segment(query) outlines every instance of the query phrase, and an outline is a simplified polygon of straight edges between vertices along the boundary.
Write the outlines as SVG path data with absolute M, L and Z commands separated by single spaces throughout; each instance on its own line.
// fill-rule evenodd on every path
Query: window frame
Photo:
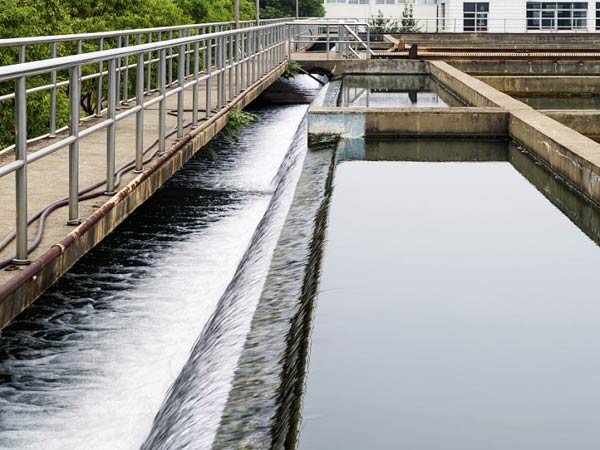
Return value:
M 557 1 L 528 1 L 526 4 L 526 31 L 583 31 L 587 30 L 588 11 L 588 5 L 586 2 L 576 1 L 565 2 Z
M 463 32 L 488 32 L 489 1 L 481 2 L 476 1 L 474 2 L 470 1 L 468 2 L 463 2 Z

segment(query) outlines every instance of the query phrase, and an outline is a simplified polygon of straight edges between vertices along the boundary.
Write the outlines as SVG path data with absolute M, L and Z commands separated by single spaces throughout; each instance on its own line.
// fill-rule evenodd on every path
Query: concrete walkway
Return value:
M 263 91 L 282 74 L 288 65 L 284 62 L 233 99 L 228 99 L 228 107 L 217 114 L 217 76 L 211 79 L 213 117 L 207 121 L 205 111 L 206 85 L 202 82 L 199 91 L 199 126 L 184 149 L 185 155 L 177 157 L 175 162 L 168 161 L 168 166 L 180 166 L 227 124 L 229 108 L 243 108 Z M 68 196 L 68 148 L 64 148 L 49 156 L 29 165 L 28 171 L 29 211 L 30 216 L 53 202 Z M 80 142 L 80 190 L 106 178 L 106 150 L 107 134 L 104 129 L 84 139 Z M 42 241 L 38 248 L 29 255 L 33 262 L 54 247 L 68 236 L 79 235 L 76 227 L 67 225 L 68 213 L 67 208 L 63 207 L 52 214 L 47 221 Z M 0 218 L 0 241 L 15 229 L 15 175 L 0 178 L 0 200 L 2 207 Z M 116 168 L 135 160 L 135 114 L 117 123 Z M 18 312 L 14 310 L 7 312 L 3 303 L 9 303 L 6 298 L 7 292 L 13 291 L 14 278 L 24 277 L 25 272 L 32 271 L 32 266 L 10 267 L 0 271 L 0 328 Z M 160 173 L 149 188 L 142 186 L 143 182 L 136 184 L 136 180 L 149 179 L 152 175 L 131 172 L 124 175 L 118 189 L 130 193 L 139 186 L 145 192 L 133 196 L 146 198 L 169 177 Z M 151 147 L 158 139 L 158 105 L 154 105 L 144 112 L 144 149 Z M 84 221 L 117 197 L 124 197 L 121 192 L 114 196 L 102 195 L 94 199 L 80 202 L 80 218 Z M 186 89 L 184 121 L 189 125 L 192 120 L 192 91 Z M 102 236 L 94 236 L 92 247 L 126 217 L 119 217 L 111 221 L 111 227 L 101 229 Z M 16 254 L 14 241 L 0 255 L 0 261 L 12 257 Z M 167 130 L 174 129 L 178 120 L 175 115 L 167 114 Z M 176 111 L 177 95 L 169 97 L 166 111 Z M 30 146 L 30 152 L 52 143 L 49 139 Z M 35 238 L 38 222 L 29 226 L 29 242 Z M 0 166 L 12 161 L 15 155 L 10 154 L 0 157 Z M 139 206 L 137 198 L 128 201 L 128 213 Z M 176 143 L 176 133 L 167 140 L 167 150 Z M 19 301 L 18 309 L 22 309 L 36 298 Z M 56 279 L 64 272 L 62 268 L 53 272 Z M 82 128 L 93 126 L 94 120 L 82 124 Z M 39 286 L 34 291 L 43 291 L 46 287 Z M 131 106 L 123 105 L 118 113 Z M 192 129 L 188 126 L 184 133 L 189 134 Z M 96 191 L 104 192 L 104 185 Z M 59 135 L 56 139 L 62 139 L 66 135 Z

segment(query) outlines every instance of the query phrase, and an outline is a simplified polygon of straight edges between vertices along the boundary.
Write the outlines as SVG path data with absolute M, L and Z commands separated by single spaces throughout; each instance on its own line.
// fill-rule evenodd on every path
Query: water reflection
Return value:
M 397 143 L 397 153 L 389 142 L 365 143 L 364 152 L 378 162 L 350 161 L 338 165 L 314 329 L 300 443 L 300 450 L 387 448 L 459 449 L 596 449 L 600 443 L 600 391 L 596 390 L 600 361 L 595 351 L 600 345 L 600 306 L 591 293 L 595 287 L 595 268 L 600 262 L 600 252 L 593 240 L 600 228 L 599 211 L 563 185 L 516 147 L 505 144 L 502 159 L 494 145 L 476 151 L 477 141 L 449 146 L 444 141 L 430 159 L 458 161 L 463 146 L 467 162 L 422 163 L 427 159 L 416 143 Z M 480 164 L 487 153 L 493 162 Z M 569 219 L 576 221 L 585 234 L 575 228 Z
M 428 75 L 423 75 L 371 76 L 352 75 L 344 77 L 339 100 L 339 106 L 346 107 L 375 107 L 388 108 L 411 107 L 451 107 L 464 106 L 463 102 L 443 88 Z

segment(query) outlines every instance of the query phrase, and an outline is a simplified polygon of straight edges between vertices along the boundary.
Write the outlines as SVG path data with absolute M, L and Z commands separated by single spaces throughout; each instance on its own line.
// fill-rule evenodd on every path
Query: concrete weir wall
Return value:
M 476 76 L 497 75 L 502 75 L 517 76 L 521 75 L 530 76 L 534 75 L 543 76 L 561 76 L 570 75 L 575 76 L 596 75 L 600 75 L 600 61 L 575 59 L 571 60 L 517 60 L 513 59 L 489 60 L 468 60 L 453 60 L 451 65 L 462 71 Z
M 54 245 L 45 253 L 27 266 L 8 282 L 0 287 L 0 330 L 36 299 L 74 264 L 82 256 L 90 250 L 111 232 L 156 191 L 196 153 L 227 125 L 229 111 L 234 108 L 242 109 L 255 99 L 285 72 L 288 63 L 284 63 L 257 82 L 232 101 L 227 109 L 221 111 L 192 131 L 165 153 L 146 166 L 145 170 L 128 184 L 70 233 L 65 239 Z
M 499 76 L 479 76 L 478 78 L 493 87 L 505 93 L 512 95 L 517 95 L 521 94 L 545 96 L 570 96 L 574 95 L 581 96 L 595 96 L 600 95 L 600 76 L 544 76 L 503 75 Z
M 597 130 L 593 123 L 598 114 L 589 117 L 561 112 L 552 112 L 547 115 L 534 109 L 512 97 L 444 62 L 438 61 L 420 61 L 424 66 L 411 62 L 403 68 L 404 61 L 393 61 L 369 60 L 351 64 L 347 73 L 344 61 L 331 61 L 327 62 L 339 73 L 388 74 L 409 73 L 420 68 L 472 107 L 461 108 L 405 108 L 389 109 L 332 107 L 331 103 L 316 103 L 309 110 L 308 124 L 310 140 L 317 142 L 325 135 L 334 135 L 349 139 L 362 138 L 372 136 L 402 136 L 406 137 L 437 136 L 501 136 L 510 137 L 528 149 L 541 161 L 573 187 L 596 203 L 600 205 L 600 144 L 585 136 L 561 122 L 567 123 L 582 131 Z
M 309 115 L 309 134 L 312 141 L 319 141 L 318 136 L 331 134 L 351 139 L 372 136 L 386 136 L 409 137 L 422 136 L 439 137 L 472 136 L 476 137 L 495 136 L 505 136 L 508 130 L 508 116 L 504 111 L 492 108 L 390 108 L 386 109 L 376 108 L 334 108 L 324 107 L 312 109 Z
M 578 110 L 574 111 L 566 110 L 543 110 L 542 112 L 547 116 L 578 132 L 595 140 L 600 140 L 600 111 L 596 110 Z
M 596 203 L 600 204 L 600 144 L 548 116 L 497 90 L 485 83 L 443 62 L 434 61 L 430 63 L 430 71 L 433 76 L 444 83 L 447 87 L 467 99 L 475 106 L 494 106 L 502 108 L 509 114 L 508 123 L 508 132 L 510 137 L 523 145 L 567 182 Z

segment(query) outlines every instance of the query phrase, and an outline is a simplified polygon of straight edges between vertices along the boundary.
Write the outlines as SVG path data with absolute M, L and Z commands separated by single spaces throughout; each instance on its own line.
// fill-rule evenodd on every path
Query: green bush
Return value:
M 16 0 L 0 0 L 0 38 L 8 38 L 106 31 L 121 29 L 147 28 L 192 23 L 229 21 L 233 19 L 233 0 Z M 50 92 L 28 95 L 28 138 L 48 134 L 50 118 Z M 14 101 L 0 102 L 0 149 L 14 144 Z M 262 0 L 260 13 L 263 18 L 295 16 L 295 0 Z M 92 112 L 97 100 L 97 83 L 93 80 L 83 83 L 82 95 L 83 101 L 83 112 L 87 115 Z M 57 89 L 57 128 L 68 124 L 68 93 L 66 89 Z M 320 0 L 301 0 L 301 15 L 323 16 L 324 10 Z M 26 57 L 28 61 L 50 58 L 50 45 L 28 46 Z M 255 0 L 240 0 L 240 15 L 242 20 L 255 19 Z M 13 48 L 0 51 L 0 66 L 18 63 L 18 49 Z M 76 42 L 57 44 L 57 56 L 75 54 Z M 28 78 L 28 88 L 50 83 L 50 74 Z M 14 83 L 0 83 L 0 96 L 14 92 Z M 83 41 L 83 51 L 88 52 L 97 50 L 98 41 Z M 135 85 L 135 71 L 129 71 L 129 92 L 131 96 Z M 82 67 L 82 75 L 96 73 L 97 65 Z M 106 39 L 104 49 L 117 47 L 117 39 Z M 67 72 L 58 74 L 59 80 L 66 80 Z M 173 60 L 173 70 L 176 74 L 177 60 Z M 156 73 L 152 73 L 152 80 L 156 83 Z

